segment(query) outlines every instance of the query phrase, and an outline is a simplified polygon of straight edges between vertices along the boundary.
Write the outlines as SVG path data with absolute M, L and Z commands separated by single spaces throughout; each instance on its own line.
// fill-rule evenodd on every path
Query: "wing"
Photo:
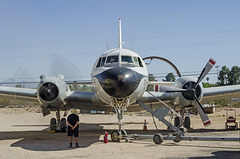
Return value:
M 80 109 L 85 110 L 90 110 L 107 111 L 112 111 L 112 107 L 109 105 L 105 103 L 99 98 L 95 92 L 73 92 L 75 91 L 71 92 L 69 96 L 65 99 L 66 105 L 67 107 Z
M 65 106 L 63 107 L 72 108 L 76 108 L 86 110 L 98 110 L 107 111 L 112 110 L 112 107 L 106 104 L 99 99 L 95 92 L 80 92 L 70 91 L 66 94 L 68 95 L 63 99 L 64 101 Z M 0 96 L 3 97 L 14 97 L 14 99 L 33 100 L 38 100 L 37 95 L 37 89 L 24 88 L 10 87 L 0 86 Z M 54 107 L 53 110 L 55 109 Z
M 10 87 L 0 86 L 0 95 L 9 96 L 16 96 L 20 98 L 26 98 L 37 99 L 37 89 L 22 88 Z
M 203 90 L 204 94 L 203 92 L 203 97 L 202 102 L 204 102 L 216 99 L 222 98 L 239 97 L 240 95 L 240 85 L 232 85 L 230 86 L 224 86 L 216 87 L 204 88 Z

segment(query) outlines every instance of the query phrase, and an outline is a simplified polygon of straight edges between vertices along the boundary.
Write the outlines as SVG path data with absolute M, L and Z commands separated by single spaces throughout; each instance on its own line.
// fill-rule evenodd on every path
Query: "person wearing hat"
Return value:
M 70 144 L 69 147 L 73 147 L 72 146 L 73 135 L 75 137 L 75 141 L 76 147 L 79 147 L 78 143 L 79 129 L 79 115 L 78 117 L 76 109 L 72 109 L 71 112 L 71 114 L 67 117 L 68 131 L 69 140 Z

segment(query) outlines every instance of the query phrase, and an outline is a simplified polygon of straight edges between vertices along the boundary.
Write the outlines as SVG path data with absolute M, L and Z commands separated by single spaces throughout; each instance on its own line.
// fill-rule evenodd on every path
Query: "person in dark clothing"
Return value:
M 72 113 L 68 116 L 67 120 L 68 128 L 69 144 L 70 143 L 69 147 L 73 147 L 72 146 L 73 135 L 75 137 L 75 141 L 76 147 L 79 147 L 78 143 L 79 129 L 79 118 L 77 114 L 76 109 L 72 109 L 71 112 Z

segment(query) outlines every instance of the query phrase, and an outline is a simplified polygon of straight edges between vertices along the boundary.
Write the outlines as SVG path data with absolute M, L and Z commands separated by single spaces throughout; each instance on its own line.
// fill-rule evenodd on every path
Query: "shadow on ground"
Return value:
M 240 153 L 240 151 L 218 151 L 211 153 L 215 156 L 210 156 L 196 157 L 192 157 L 188 159 L 239 159 Z
M 20 147 L 24 149 L 35 151 L 54 151 L 71 150 L 71 148 L 68 148 L 69 141 L 68 140 L 67 133 L 47 133 L 48 128 L 45 129 L 40 131 L 16 131 L 4 132 L 0 132 L 0 140 L 15 140 L 13 139 L 19 140 L 9 145 L 12 147 Z M 111 124 L 112 126 L 112 123 L 90 123 L 92 124 L 85 123 L 81 123 L 80 126 L 80 133 L 79 140 L 80 148 L 84 148 L 88 147 L 97 142 L 104 142 L 100 140 L 100 136 L 104 134 L 105 130 L 104 130 L 102 125 L 107 125 Z M 153 130 L 144 131 L 140 130 L 126 130 L 128 134 L 140 134 L 153 135 L 157 133 L 160 133 L 164 135 L 168 134 L 171 131 L 167 130 L 159 130 L 161 131 Z M 226 132 L 225 130 L 213 129 L 196 129 L 191 131 L 191 133 L 214 132 Z M 46 125 L 12 125 L 15 126 L 19 127 L 36 126 L 48 126 Z M 194 145 L 188 145 L 184 144 L 181 146 L 190 147 Z M 165 146 L 173 146 L 172 144 L 168 145 L 169 144 L 162 144 Z M 106 130 L 109 132 L 109 137 L 112 130 Z M 216 152 L 216 156 L 218 153 L 220 152 Z M 137 123 L 131 123 L 134 124 L 139 124 Z
M 67 147 L 69 143 L 67 133 L 48 133 L 46 128 L 45 130 L 39 131 L 16 131 L 4 132 L 0 132 L 0 140 L 7 140 L 20 139 L 20 140 L 12 144 L 11 143 L 11 147 L 20 147 L 24 149 L 35 151 L 53 151 L 70 150 L 72 149 Z M 86 148 L 99 141 L 99 137 L 104 133 L 103 126 L 102 126 L 95 124 L 87 124 L 81 123 L 80 128 L 82 128 L 79 135 L 79 140 L 80 148 Z M 21 126 L 25 126 L 27 125 L 23 125 Z

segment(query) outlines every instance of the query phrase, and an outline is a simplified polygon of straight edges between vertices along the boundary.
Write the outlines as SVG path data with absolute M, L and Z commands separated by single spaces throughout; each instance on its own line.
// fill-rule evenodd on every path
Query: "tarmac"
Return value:
M 131 139 L 127 142 L 124 140 L 118 143 L 112 142 L 109 133 L 109 143 L 103 143 L 104 131 L 110 132 L 118 127 L 114 124 L 117 120 L 116 115 L 103 115 L 97 114 L 93 115 L 85 114 L 78 114 L 80 118 L 80 127 L 79 148 L 68 148 L 68 138 L 66 133 L 48 133 L 49 127 L 48 125 L 50 118 L 56 115 L 53 113 L 46 117 L 42 117 L 42 113 L 36 113 L 35 109 L 15 108 L 0 108 L 0 119 L 1 123 L 0 128 L 0 159 L 23 158 L 51 159 L 54 158 L 90 158 L 102 159 L 115 158 L 113 159 L 124 158 L 152 159 L 159 158 L 194 158 L 198 159 L 205 158 L 233 158 L 237 159 L 240 158 L 240 141 L 231 142 L 227 141 L 188 141 L 174 142 L 170 140 L 164 140 L 161 145 L 156 145 L 152 139 Z M 229 137 L 239 137 L 240 133 L 238 130 L 225 131 L 225 109 L 220 109 L 214 114 L 209 115 L 212 122 L 212 127 L 204 128 L 198 115 L 191 117 L 191 120 L 193 129 L 189 131 L 186 135 L 190 136 Z M 130 134 L 144 134 L 153 135 L 157 133 L 165 134 L 169 133 L 164 125 L 160 123 L 156 120 L 158 130 L 156 130 L 152 117 L 147 115 L 141 115 L 134 113 L 132 114 L 128 113 L 124 117 L 124 121 L 128 123 L 124 128 Z M 147 131 L 143 131 L 143 122 L 146 118 L 147 122 Z M 236 112 L 240 113 L 240 108 Z M 240 120 L 240 115 L 236 116 Z

